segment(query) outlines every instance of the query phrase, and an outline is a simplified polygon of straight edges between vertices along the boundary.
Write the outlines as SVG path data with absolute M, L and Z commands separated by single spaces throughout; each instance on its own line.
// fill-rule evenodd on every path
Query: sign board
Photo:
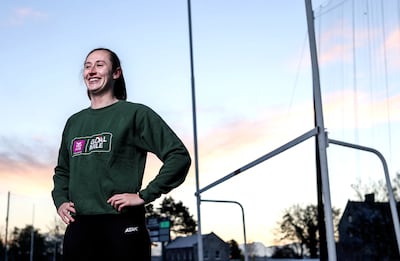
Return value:
M 152 218 L 147 218 L 147 227 L 149 231 L 151 242 L 166 242 L 170 241 L 170 231 L 171 223 L 169 219 L 170 218 L 158 217 L 150 217 Z

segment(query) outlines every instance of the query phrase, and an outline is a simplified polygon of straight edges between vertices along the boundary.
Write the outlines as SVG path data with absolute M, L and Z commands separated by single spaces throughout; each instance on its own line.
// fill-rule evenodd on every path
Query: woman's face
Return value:
M 109 53 L 104 50 L 98 50 L 88 55 L 84 65 L 84 72 L 83 74 L 85 83 L 88 89 L 89 95 L 103 94 L 107 92 L 113 92 L 113 88 L 114 80 L 118 78 L 120 74 L 120 70 L 119 68 L 113 72 L 112 69 L 112 64 Z

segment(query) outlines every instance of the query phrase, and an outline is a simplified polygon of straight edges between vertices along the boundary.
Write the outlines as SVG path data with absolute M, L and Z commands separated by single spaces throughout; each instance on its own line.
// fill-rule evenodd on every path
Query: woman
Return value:
M 87 108 L 71 116 L 67 121 L 63 132 L 58 161 L 53 178 L 54 182 L 52 197 L 59 216 L 68 225 L 64 237 L 63 255 L 65 260 L 133 260 L 144 261 L 152 259 L 149 236 L 145 224 L 145 215 L 144 204 L 151 202 L 181 184 L 187 175 L 191 161 L 189 153 L 182 142 L 165 122 L 152 110 L 146 106 L 125 101 L 127 97 L 123 73 L 118 56 L 109 49 L 99 48 L 89 52 L 84 63 L 83 75 L 91 105 Z M 141 188 L 144 172 L 147 152 L 153 152 L 163 163 L 158 174 L 144 189 Z

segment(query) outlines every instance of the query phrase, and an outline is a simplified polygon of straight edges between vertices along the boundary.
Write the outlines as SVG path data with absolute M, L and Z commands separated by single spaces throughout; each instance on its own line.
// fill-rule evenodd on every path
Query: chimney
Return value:
M 365 202 L 370 203 L 374 203 L 375 201 L 374 197 L 374 193 L 369 193 L 371 194 L 366 194 L 365 197 Z

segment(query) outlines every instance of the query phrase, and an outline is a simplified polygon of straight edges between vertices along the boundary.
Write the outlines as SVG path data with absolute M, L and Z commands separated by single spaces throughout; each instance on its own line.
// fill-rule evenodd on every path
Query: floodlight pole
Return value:
M 336 261 L 336 253 L 331 203 L 328 172 L 327 161 L 327 153 L 326 151 L 328 144 L 324 124 L 320 86 L 317 53 L 315 37 L 314 20 L 311 0 L 305 0 L 310 49 L 312 66 L 313 80 L 313 93 L 315 116 L 315 128 L 317 131 L 317 148 L 318 166 L 320 170 L 320 174 L 323 198 L 328 254 L 329 261 Z M 200 194 L 212 186 L 217 185 L 215 183 L 201 190 L 199 188 L 198 154 L 197 137 L 196 111 L 194 70 L 192 40 L 191 9 L 191 1 L 187 0 L 188 10 L 189 43 L 190 51 L 191 78 L 192 96 L 193 129 L 194 133 L 194 156 L 196 180 L 196 191 L 197 205 L 198 227 L 197 237 L 198 245 L 198 261 L 203 261 L 203 248 L 201 230 L 201 216 L 200 209 L 201 199 Z M 234 172 L 229 178 L 239 173 Z
M 35 209 L 35 205 L 33 205 L 32 216 L 32 223 L 31 234 L 30 251 L 30 261 L 33 261 L 34 253 L 34 223 Z
M 318 131 L 316 143 L 317 143 L 317 162 L 320 172 L 316 175 L 320 175 L 321 183 L 324 212 L 328 258 L 329 261 L 336 261 L 336 249 L 334 236 L 334 232 L 332 212 L 329 181 L 327 162 L 327 150 L 328 144 L 324 124 L 320 83 L 318 61 L 315 36 L 314 19 L 311 0 L 305 0 L 306 13 L 307 17 L 308 32 L 310 49 L 311 61 L 312 65 L 313 91 L 315 124 Z
M 245 219 L 244 209 L 242 205 L 238 202 L 237 201 L 223 200 L 212 200 L 202 199 L 201 202 L 207 202 L 224 203 L 231 203 L 239 205 L 241 209 L 242 213 L 243 232 L 244 242 L 244 261 L 248 261 L 247 246 L 246 232 Z
M 6 223 L 5 240 L 5 261 L 8 261 L 8 229 L 9 217 L 9 213 L 10 197 L 10 193 L 8 190 L 7 201 L 7 208 L 6 219 Z
M 187 0 L 188 14 L 189 43 L 190 57 L 191 79 L 192 101 L 193 128 L 194 138 L 194 161 L 195 165 L 196 187 L 197 211 L 197 218 L 198 222 L 197 225 L 198 229 L 197 233 L 198 253 L 198 261 L 203 261 L 203 247 L 201 227 L 201 214 L 200 210 L 201 198 L 200 193 L 198 193 L 199 189 L 199 172 L 198 153 L 197 130 L 196 102 L 195 93 L 195 84 L 193 54 L 192 26 L 191 19 L 191 1 Z

